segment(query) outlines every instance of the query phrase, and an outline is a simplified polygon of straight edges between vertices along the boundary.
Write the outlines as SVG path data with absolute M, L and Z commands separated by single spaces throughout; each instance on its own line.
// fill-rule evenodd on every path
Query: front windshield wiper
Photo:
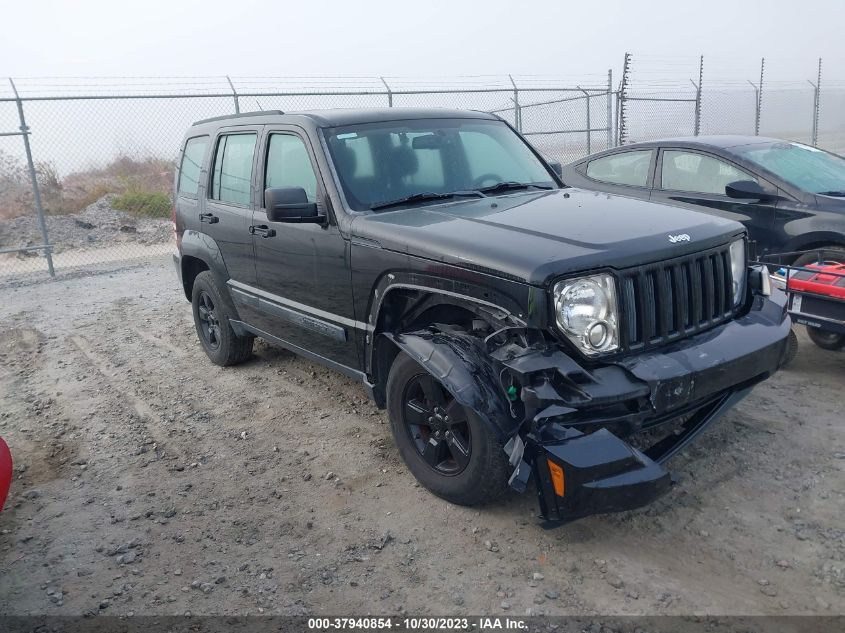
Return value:
M 817 195 L 822 195 L 834 197 L 845 197 L 845 191 L 826 191 L 822 192 L 818 192 L 820 193 Z
M 405 197 L 376 204 L 371 206 L 371 210 L 375 211 L 402 205 L 428 201 L 454 199 L 460 197 L 484 197 L 484 194 L 479 191 L 474 190 L 472 191 L 458 191 L 446 193 L 425 192 L 413 194 Z
M 486 194 L 488 193 L 509 191 L 514 190 L 521 190 L 531 188 L 546 190 L 552 190 L 552 186 L 533 183 L 524 183 L 513 181 L 503 181 L 496 184 L 478 189 L 478 191 Z

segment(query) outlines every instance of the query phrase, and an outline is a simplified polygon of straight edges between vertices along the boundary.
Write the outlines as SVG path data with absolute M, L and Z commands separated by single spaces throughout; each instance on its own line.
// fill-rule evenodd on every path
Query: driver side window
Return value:
M 268 149 L 265 178 L 265 188 L 288 187 L 300 187 L 304 189 L 309 202 L 316 202 L 317 179 L 307 150 L 301 138 L 291 134 L 271 134 Z
M 733 182 L 747 180 L 757 182 L 756 178 L 726 162 L 700 153 L 680 150 L 664 150 L 662 159 L 661 180 L 661 188 L 665 190 L 680 191 L 706 194 L 725 195 L 725 186 Z

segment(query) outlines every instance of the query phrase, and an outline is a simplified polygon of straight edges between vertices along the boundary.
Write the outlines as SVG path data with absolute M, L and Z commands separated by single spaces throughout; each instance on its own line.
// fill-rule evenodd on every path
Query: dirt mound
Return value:
M 111 205 L 115 196 L 111 194 L 102 197 L 77 214 L 46 216 L 48 234 L 55 253 L 75 249 L 102 246 L 112 246 L 116 243 L 127 243 L 140 245 L 157 244 L 172 239 L 172 227 L 168 220 L 153 218 L 139 218 L 115 209 Z M 0 248 L 11 248 L 37 245 L 42 243 L 37 217 L 33 214 L 0 221 Z M 32 252 L 36 257 L 38 252 Z

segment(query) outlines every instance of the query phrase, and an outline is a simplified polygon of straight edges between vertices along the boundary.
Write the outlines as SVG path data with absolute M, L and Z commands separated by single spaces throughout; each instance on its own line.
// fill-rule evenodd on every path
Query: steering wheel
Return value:
M 489 185 L 494 185 L 498 183 L 503 181 L 503 179 L 500 175 L 493 173 L 486 173 L 474 179 L 473 184 L 473 188 L 479 188 L 483 187 L 485 182 L 492 181 Z

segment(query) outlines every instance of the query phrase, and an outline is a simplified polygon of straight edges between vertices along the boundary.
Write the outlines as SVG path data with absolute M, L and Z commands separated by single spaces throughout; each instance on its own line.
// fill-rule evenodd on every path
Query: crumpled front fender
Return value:
M 460 404 L 472 410 L 492 429 L 503 444 L 518 431 L 521 421 L 511 414 L 510 407 L 490 358 L 480 344 L 477 338 L 445 326 L 435 329 L 427 329 L 404 334 L 384 333 L 386 337 L 412 358 L 444 385 Z

